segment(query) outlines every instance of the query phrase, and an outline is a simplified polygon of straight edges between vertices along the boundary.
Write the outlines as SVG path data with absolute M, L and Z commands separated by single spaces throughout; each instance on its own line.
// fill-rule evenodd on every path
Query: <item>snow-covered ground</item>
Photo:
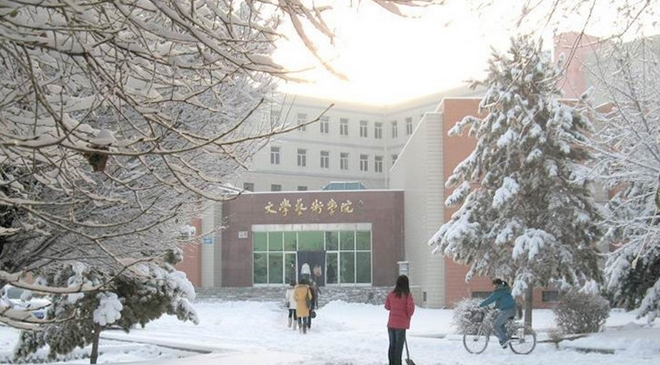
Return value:
M 381 306 L 332 301 L 320 309 L 310 331 L 305 335 L 287 328 L 286 312 L 279 303 L 269 302 L 199 300 L 194 304 L 200 319 L 200 324 L 183 323 L 170 316 L 166 316 L 128 334 L 118 331 L 104 331 L 99 363 L 142 362 L 153 364 L 184 365 L 296 364 L 315 365 L 360 365 L 387 364 L 387 311 Z M 563 341 L 558 349 L 552 343 L 539 343 L 533 353 L 525 356 L 517 355 L 492 344 L 481 356 L 467 353 L 451 325 L 452 310 L 425 309 L 417 307 L 408 336 L 411 357 L 417 365 L 439 364 L 502 365 L 530 364 L 613 365 L 632 365 L 657 364 L 660 357 L 660 322 L 649 325 L 643 320 L 636 320 L 633 314 L 613 310 L 608 320 L 606 331 L 573 341 Z M 539 340 L 547 339 L 547 331 L 555 327 L 553 315 L 550 310 L 536 310 L 533 316 L 534 326 L 539 333 Z M 18 332 L 12 328 L 0 327 L 0 362 L 6 362 L 16 342 Z M 575 347 L 614 350 L 614 354 L 576 351 Z M 88 363 L 88 359 L 81 358 L 67 363 Z M 201 352 L 182 352 L 171 348 L 191 349 Z M 140 345 L 122 340 L 148 343 L 152 345 Z M 165 348 L 153 345 L 165 345 L 170 347 Z

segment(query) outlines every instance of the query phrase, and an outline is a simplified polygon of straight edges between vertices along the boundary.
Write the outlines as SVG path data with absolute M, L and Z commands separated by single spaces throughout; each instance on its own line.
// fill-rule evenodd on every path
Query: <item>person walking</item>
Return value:
M 480 303 L 479 307 L 485 307 L 493 303 L 498 310 L 498 313 L 493 324 L 495 335 L 498 337 L 500 345 L 505 349 L 508 347 L 509 341 L 508 335 L 505 326 L 507 321 L 515 317 L 516 313 L 516 303 L 511 293 L 511 289 L 507 283 L 498 278 L 491 281 L 495 288 L 495 289 L 487 298 Z
M 290 285 L 285 292 L 285 300 L 286 306 L 288 310 L 288 327 L 291 328 L 296 329 L 297 325 L 296 306 L 296 302 L 294 298 L 294 292 L 296 284 L 297 284 L 295 280 L 291 280 Z
M 312 296 L 310 310 L 310 314 L 308 318 L 307 327 L 309 329 L 311 329 L 312 320 L 313 318 L 313 314 L 318 308 L 318 301 L 319 289 L 315 282 L 311 281 L 309 285 L 310 287 L 310 291 Z
M 306 334 L 308 326 L 312 296 L 309 285 L 309 281 L 306 279 L 301 279 L 295 287 L 293 295 L 296 306 L 296 314 L 298 321 L 299 330 L 304 334 Z
M 387 296 L 385 302 L 385 309 L 389 311 L 389 315 L 387 324 L 389 341 L 388 355 L 389 365 L 401 365 L 403 349 L 406 339 L 406 330 L 409 329 L 411 318 L 415 310 L 414 300 L 409 287 L 409 278 L 405 275 L 401 275 L 397 278 L 395 287 Z

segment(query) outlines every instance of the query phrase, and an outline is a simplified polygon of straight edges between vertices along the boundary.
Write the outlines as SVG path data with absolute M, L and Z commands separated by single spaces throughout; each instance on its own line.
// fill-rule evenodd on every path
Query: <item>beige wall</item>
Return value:
M 431 255 L 431 248 L 426 243 L 439 226 L 442 219 L 443 186 L 442 171 L 442 115 L 439 111 L 425 114 L 390 172 L 390 188 L 405 190 L 404 204 L 405 216 L 405 257 L 409 264 L 409 274 L 411 285 L 419 287 L 420 298 L 415 298 L 418 305 L 431 308 L 444 307 L 444 264 L 441 256 Z

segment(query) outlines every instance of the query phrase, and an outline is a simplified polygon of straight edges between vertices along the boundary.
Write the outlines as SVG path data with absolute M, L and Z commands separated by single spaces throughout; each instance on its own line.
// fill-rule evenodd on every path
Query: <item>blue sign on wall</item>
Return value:
M 213 244 L 213 237 L 204 237 L 203 240 L 203 244 Z

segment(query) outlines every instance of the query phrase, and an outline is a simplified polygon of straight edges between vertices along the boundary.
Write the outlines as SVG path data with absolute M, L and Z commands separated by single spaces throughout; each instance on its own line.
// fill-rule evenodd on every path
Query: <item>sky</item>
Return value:
M 381 365 L 387 363 L 387 311 L 380 305 L 332 301 L 320 308 L 307 334 L 302 334 L 287 327 L 287 312 L 282 302 L 224 301 L 217 299 L 198 299 L 193 304 L 201 321 L 198 325 L 178 321 L 175 317 L 165 316 L 127 334 L 118 330 L 104 331 L 99 364 L 122 364 L 131 363 L 167 365 L 284 365 Z M 583 365 L 656 365 L 660 354 L 660 322 L 649 325 L 643 320 L 636 320 L 634 314 L 614 309 L 607 321 L 605 331 L 578 340 L 561 342 L 558 350 L 553 344 L 540 342 L 530 356 L 516 355 L 491 343 L 483 354 L 475 355 L 467 353 L 451 324 L 453 311 L 445 309 L 431 309 L 416 307 L 408 334 L 410 357 L 418 365 L 555 365 L 560 364 Z M 556 327 L 552 310 L 534 310 L 533 321 L 540 341 L 548 339 L 548 332 Z M 0 363 L 6 363 L 16 342 L 18 331 L 0 325 Z M 616 350 L 614 354 L 586 353 L 574 349 L 581 347 Z M 89 361 L 80 355 L 90 352 L 88 348 L 76 352 L 78 358 L 67 360 L 65 364 L 83 364 Z M 210 351 L 205 354 L 162 348 L 158 344 L 173 347 Z
M 315 67 L 313 71 L 293 74 L 308 79 L 308 83 L 283 82 L 278 90 L 282 92 L 379 105 L 396 103 L 466 85 L 472 80 L 483 79 L 492 50 L 505 51 L 512 36 L 525 31 L 543 38 L 544 48 L 551 49 L 553 33 L 584 30 L 591 35 L 605 37 L 626 29 L 630 38 L 640 33 L 637 29 L 621 22 L 627 18 L 618 14 L 616 9 L 607 2 L 600 2 L 592 7 L 591 2 L 561 2 L 569 7 L 581 7 L 580 11 L 573 9 L 554 12 L 553 21 L 547 22 L 546 16 L 553 1 L 532 2 L 535 9 L 528 13 L 525 24 L 518 25 L 521 5 L 531 3 L 514 0 L 498 0 L 491 6 L 477 10 L 478 2 L 460 0 L 421 9 L 403 8 L 408 17 L 397 16 L 368 1 L 355 1 L 333 2 L 333 10 L 324 14 L 324 18 L 336 35 L 332 45 L 323 37 L 313 38 L 323 58 L 348 77 L 348 81 L 343 81 L 327 72 L 318 64 L 295 35 L 277 44 L 274 60 L 292 70 L 304 70 Z M 652 23 L 646 28 L 646 32 L 657 33 L 656 16 L 644 13 L 637 18 L 641 25 L 650 17 Z M 645 2 L 634 2 L 635 6 Z
M 333 66 L 348 77 L 350 81 L 343 81 L 318 67 L 315 71 L 298 74 L 312 81 L 307 84 L 286 83 L 279 89 L 285 92 L 361 102 L 369 104 L 387 104 L 430 94 L 463 85 L 469 80 L 483 76 L 491 45 L 507 43 L 508 36 L 504 29 L 494 27 L 492 23 L 476 17 L 465 2 L 450 2 L 447 6 L 406 10 L 410 17 L 397 16 L 367 1 L 362 1 L 358 7 L 337 8 L 326 16 L 329 24 L 333 24 L 336 36 L 334 46 L 330 46 L 323 38 L 315 38 L 324 58 L 329 60 Z M 296 37 L 292 36 L 289 41 L 279 43 L 274 56 L 275 61 L 293 70 L 300 70 L 314 66 L 313 58 Z

